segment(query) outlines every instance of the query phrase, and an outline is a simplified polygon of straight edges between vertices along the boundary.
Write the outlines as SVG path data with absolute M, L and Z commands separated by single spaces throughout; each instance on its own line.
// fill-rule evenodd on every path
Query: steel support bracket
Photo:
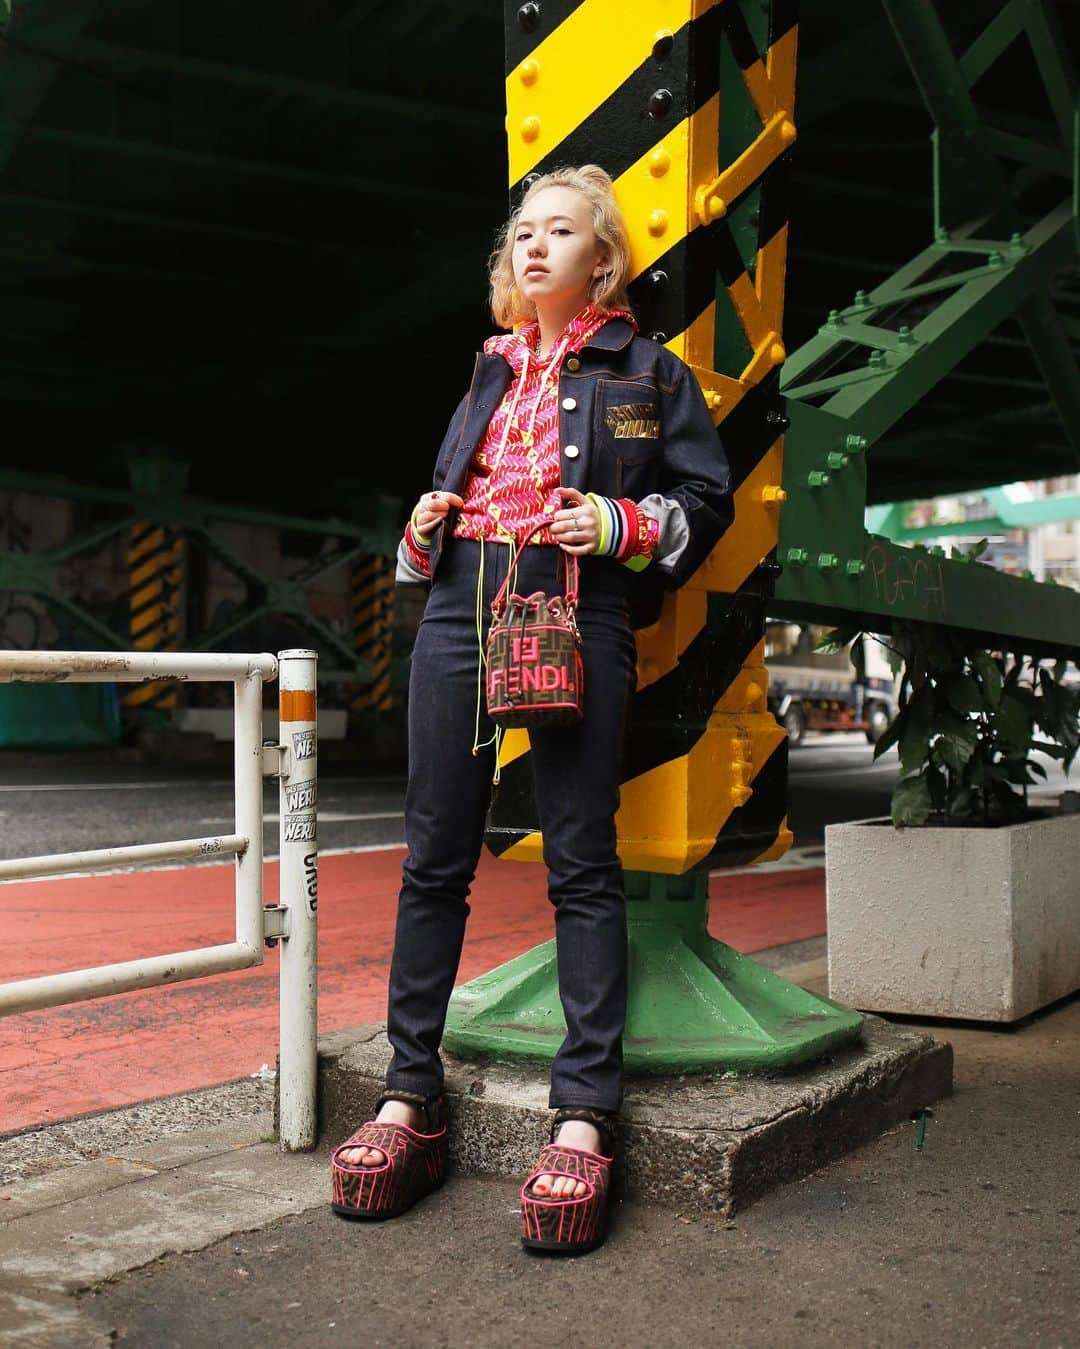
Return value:
M 286 774 L 286 746 L 275 742 L 265 742 L 262 746 L 262 777 L 267 778 L 280 778 Z
M 279 940 L 287 940 L 289 936 L 288 906 L 267 904 L 263 908 L 263 933 L 265 945 L 270 948 L 276 946 Z

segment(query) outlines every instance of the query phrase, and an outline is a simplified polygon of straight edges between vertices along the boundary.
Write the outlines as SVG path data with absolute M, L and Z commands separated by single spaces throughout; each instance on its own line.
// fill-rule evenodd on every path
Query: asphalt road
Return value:
M 1074 998 L 1015 1030 L 947 1027 L 957 1057 L 955 1095 L 936 1103 L 920 1150 L 914 1126 L 905 1122 L 799 1183 L 783 1186 L 732 1219 L 617 1203 L 609 1243 L 583 1260 L 531 1259 L 518 1245 L 518 1187 L 504 1180 L 457 1177 L 405 1217 L 383 1224 L 345 1224 L 324 1207 L 222 1240 L 201 1253 L 166 1257 L 90 1291 L 80 1301 L 84 1329 L 99 1327 L 102 1344 L 161 1349 L 234 1343 L 297 1349 L 356 1344 L 375 1349 L 524 1349 L 537 1343 L 568 1349 L 666 1349 L 690 1345 L 722 1345 L 732 1349 L 1037 1349 L 1070 1349 L 1080 1343 L 1078 1069 L 1079 1002 Z
M 37 754 L 0 750 L 0 859 L 211 835 L 232 829 L 232 779 L 228 764 L 129 763 L 103 753 Z M 790 823 L 799 844 L 821 843 L 825 823 L 885 814 L 898 765 L 892 751 L 874 765 L 871 748 L 860 733 L 811 736 L 790 755 Z M 340 761 L 320 766 L 319 851 L 403 842 L 404 778 L 366 776 L 355 766 Z M 277 785 L 269 782 L 265 788 L 266 856 L 277 855 Z

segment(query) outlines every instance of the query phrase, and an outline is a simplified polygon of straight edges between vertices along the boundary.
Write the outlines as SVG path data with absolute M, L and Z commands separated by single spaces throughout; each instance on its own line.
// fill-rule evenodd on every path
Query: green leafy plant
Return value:
M 1038 753 L 1060 760 L 1067 773 L 1080 747 L 1080 688 L 1067 683 L 1068 662 L 1050 663 L 1023 653 L 977 648 L 970 634 L 933 624 L 895 621 L 891 635 L 876 637 L 886 647 L 894 676 L 899 678 L 898 712 L 873 748 L 875 759 L 895 744 L 902 773 L 892 796 L 891 817 L 897 827 L 929 824 L 994 826 L 1023 818 L 1029 813 L 1027 787 L 1047 775 L 1043 765 L 1031 756 Z M 863 628 L 834 629 L 816 644 L 820 651 L 839 651 L 850 643 L 855 669 L 861 675 Z

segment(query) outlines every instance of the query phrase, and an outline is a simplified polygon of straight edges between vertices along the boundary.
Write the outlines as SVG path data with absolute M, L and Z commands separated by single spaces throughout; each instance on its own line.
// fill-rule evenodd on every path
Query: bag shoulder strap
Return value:
M 549 522 L 545 520 L 540 522 L 527 531 L 517 543 L 517 551 L 514 563 L 509 569 L 506 577 L 492 603 L 492 613 L 498 617 L 506 606 L 509 589 L 515 579 L 521 552 L 528 543 L 544 529 L 548 527 Z M 565 597 L 565 605 L 568 612 L 573 612 L 578 602 L 580 577 L 578 559 L 576 555 L 567 553 L 560 549 L 565 569 L 566 580 Z

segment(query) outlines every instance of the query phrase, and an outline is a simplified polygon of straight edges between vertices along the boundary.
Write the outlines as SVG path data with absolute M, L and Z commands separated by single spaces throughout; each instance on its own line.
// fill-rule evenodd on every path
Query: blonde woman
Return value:
M 415 506 L 398 551 L 398 581 L 431 586 L 411 661 L 405 860 L 389 986 L 388 1034 L 393 1054 L 377 1113 L 333 1154 L 334 1210 L 355 1218 L 392 1218 L 442 1183 L 448 1144 L 439 1045 L 458 967 L 494 769 L 494 738 L 478 685 L 481 647 L 492 600 L 506 574 L 512 544 L 539 523 L 545 526 L 520 553 L 517 590 L 560 590 L 560 553 L 579 557 L 585 707 L 581 722 L 532 732 L 531 760 L 555 925 L 559 990 L 568 1029 L 551 1069 L 552 1135 L 522 1191 L 522 1242 L 527 1248 L 578 1254 L 604 1240 L 617 1117 L 623 1097 L 622 1040 L 628 991 L 625 905 L 615 830 L 621 747 L 636 665 L 631 614 L 692 575 L 732 520 L 728 464 L 698 384 L 687 365 L 639 332 L 628 300 L 629 244 L 608 174 L 594 164 L 557 170 L 535 179 L 502 232 L 490 263 L 491 310 L 503 333 L 487 340 L 436 458 L 433 487 Z

